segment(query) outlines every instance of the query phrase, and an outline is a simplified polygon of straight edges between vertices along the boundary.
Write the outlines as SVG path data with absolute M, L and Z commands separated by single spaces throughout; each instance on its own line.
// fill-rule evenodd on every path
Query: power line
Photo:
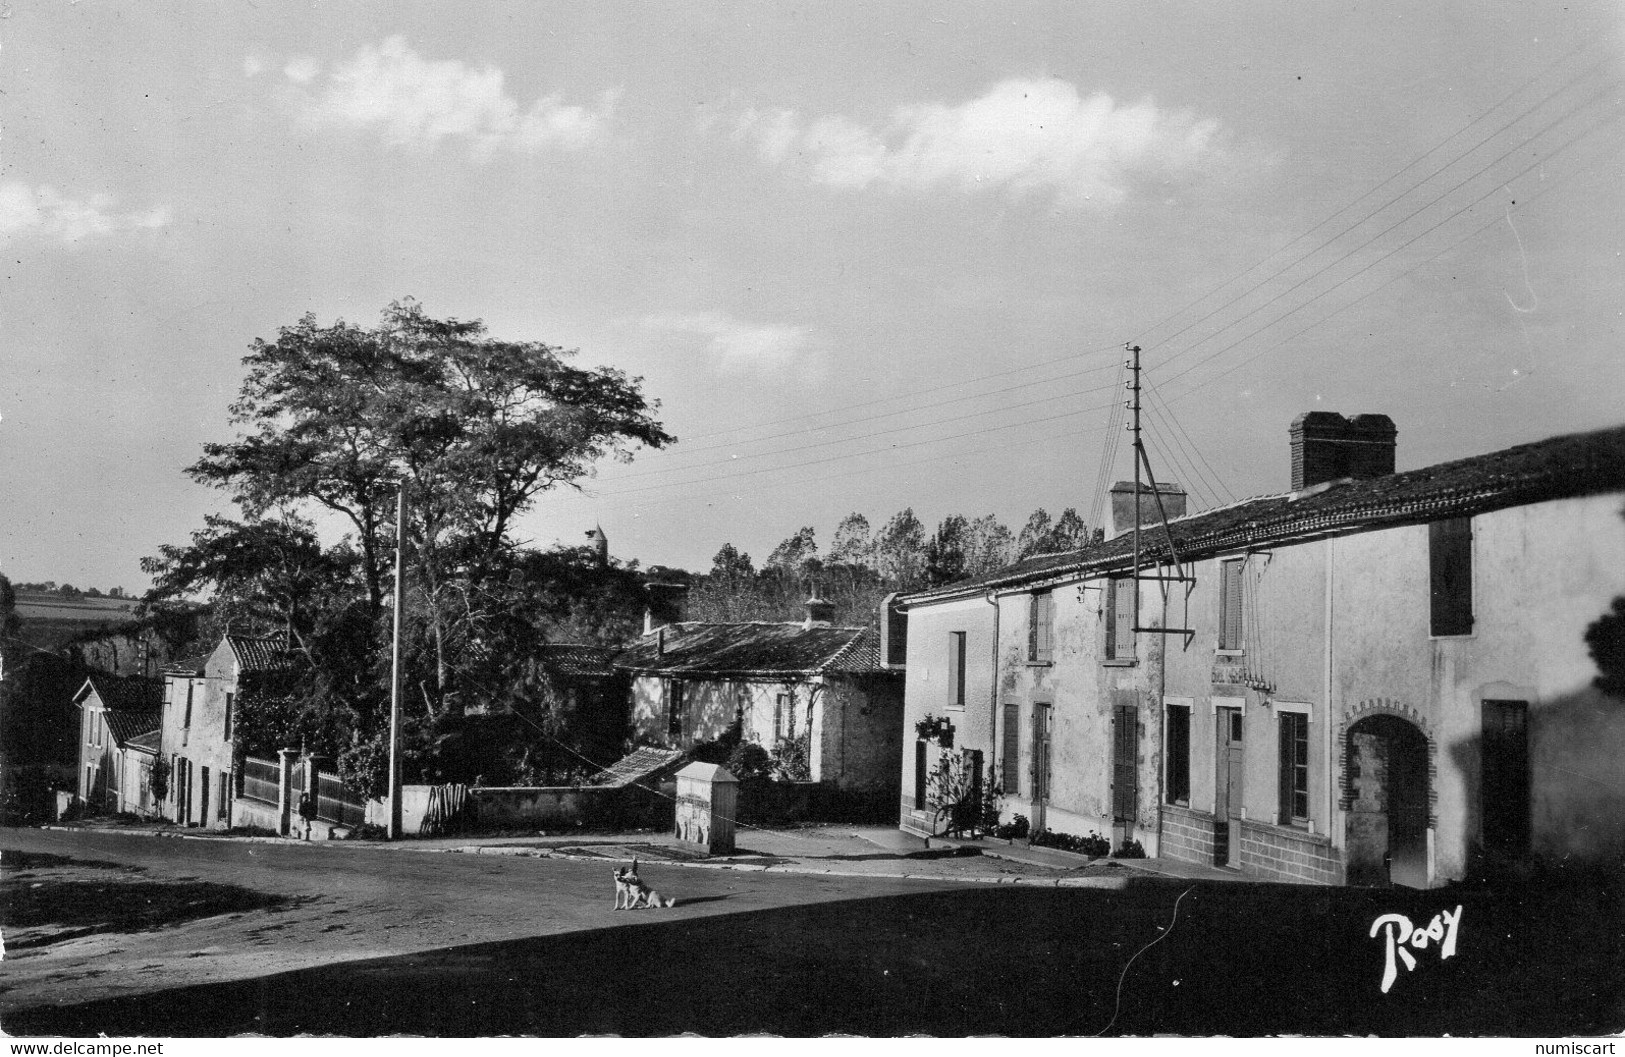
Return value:
M 720 465 L 741 459 L 751 459 L 847 442 L 919 428 L 950 420 L 938 419 L 933 421 L 849 437 L 832 439 L 785 449 L 734 456 L 725 461 L 710 460 L 697 466 L 650 470 L 620 475 L 613 479 L 617 482 L 647 476 L 700 468 L 709 463 Z M 1108 365 L 1083 370 L 988 392 L 969 395 L 895 413 L 906 414 L 970 400 L 976 400 L 1100 372 L 1112 368 Z M 1030 406 L 1105 390 L 1107 386 L 1062 393 L 1026 402 L 1003 406 L 959 416 L 962 420 L 1010 409 Z M 817 427 L 759 438 L 754 443 L 811 433 L 821 433 L 835 425 L 849 425 L 882 419 L 894 418 L 895 414 L 862 417 L 826 427 Z M 732 445 L 717 445 L 696 450 L 704 451 L 724 449 Z M 676 454 L 692 454 L 694 449 Z
M 1400 201 L 1475 152 L 1486 143 L 1605 65 L 1606 59 L 1589 68 L 1512 119 L 1502 124 L 1476 143 L 1405 190 L 1400 192 L 1317 246 L 1238 295 L 1177 331 L 1158 340 L 1159 344 L 1166 346 L 1176 338 L 1237 303 L 1328 247 L 1384 210 Z M 1550 71 L 1543 71 L 1481 115 L 1375 186 L 1252 266 L 1147 329 L 1148 335 L 1160 328 L 1268 262 L 1387 185 L 1491 114 L 1514 96 Z
M 1492 189 L 1366 265 L 1358 271 L 1340 280 L 1303 303 L 1233 342 L 1199 360 L 1164 380 L 1164 384 L 1176 380 L 1215 358 L 1235 348 L 1239 345 L 1300 311 L 1383 262 L 1469 210 L 1498 191 L 1500 187 Z M 1517 173 L 1499 182 L 1503 185 L 1524 175 L 1535 168 L 1545 164 L 1566 150 L 1581 138 L 1619 119 L 1620 114 L 1616 113 L 1577 133 L 1550 153 L 1539 157 Z M 1399 275 L 1409 274 L 1410 269 Z M 1490 223 L 1500 222 L 1498 218 Z M 1194 390 L 1187 390 L 1182 396 Z
M 1378 240 L 1434 206 L 1512 155 L 1521 151 L 1536 139 L 1560 125 L 1612 91 L 1616 86 L 1609 85 L 1583 102 L 1571 108 L 1520 144 L 1509 149 L 1441 194 L 1413 210 L 1405 216 L 1384 228 L 1358 246 L 1313 272 L 1290 287 L 1205 337 L 1163 360 L 1158 366 L 1164 367 L 1254 315 L 1273 305 L 1331 269 L 1349 260 Z M 1527 173 L 1530 166 L 1511 177 L 1497 180 L 1497 185 Z M 1290 310 L 1274 321 L 1291 314 Z M 1471 203 L 1481 201 L 1487 194 Z M 1460 209 L 1447 220 L 1459 214 Z

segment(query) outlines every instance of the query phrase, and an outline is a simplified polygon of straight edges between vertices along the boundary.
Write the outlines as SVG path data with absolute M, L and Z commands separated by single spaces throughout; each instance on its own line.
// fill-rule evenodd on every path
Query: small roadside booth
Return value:
M 732 854 L 735 848 L 735 822 L 737 803 L 738 780 L 728 771 L 719 765 L 693 762 L 677 773 L 675 836 L 678 841 L 696 845 L 711 854 Z

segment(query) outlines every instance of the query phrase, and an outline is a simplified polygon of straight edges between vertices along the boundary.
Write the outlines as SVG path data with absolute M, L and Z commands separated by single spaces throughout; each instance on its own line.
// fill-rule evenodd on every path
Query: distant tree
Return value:
M 1053 527 L 1050 517 L 1042 507 L 1032 513 L 1018 535 L 1016 541 L 1016 558 L 1020 560 L 1045 552 L 1051 542 Z
M 829 565 L 836 564 L 874 568 L 875 544 L 868 519 L 862 513 L 854 512 L 846 516 L 836 528 L 828 556 Z
M 764 566 L 764 570 L 771 570 L 797 577 L 803 577 L 815 572 L 820 566 L 818 562 L 818 548 L 813 527 L 803 527 L 780 543 L 770 554 Z
M 989 514 L 969 523 L 965 546 L 965 573 L 971 576 L 985 576 L 1005 566 L 1013 560 L 1015 548 L 1014 538 L 1010 530 L 993 515 Z
M 740 551 L 730 543 L 725 543 L 714 557 L 710 576 L 728 581 L 735 581 L 755 577 L 755 570 L 750 556 Z
M 965 517 L 955 514 L 944 518 L 926 545 L 924 552 L 924 581 L 931 586 L 949 583 L 964 577 L 966 568 L 966 553 L 969 531 L 969 523 Z
M 1057 520 L 1050 533 L 1050 547 L 1057 552 L 1069 551 L 1080 549 L 1089 543 L 1090 533 L 1082 518 L 1074 508 L 1068 506 Z
M 883 577 L 900 589 L 912 588 L 922 582 L 924 571 L 925 529 L 910 507 L 892 517 L 875 540 L 875 558 L 878 569 Z

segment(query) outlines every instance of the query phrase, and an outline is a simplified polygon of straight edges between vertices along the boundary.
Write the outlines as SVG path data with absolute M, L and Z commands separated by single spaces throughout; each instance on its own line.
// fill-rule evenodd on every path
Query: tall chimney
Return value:
M 667 625 L 681 621 L 688 588 L 686 584 L 652 581 L 644 584 L 646 599 L 644 634 L 647 635 Z
M 1185 515 L 1187 508 L 1187 493 L 1174 482 L 1142 482 L 1140 486 L 1139 505 L 1139 522 L 1142 527 L 1160 525 L 1162 512 L 1171 520 Z M 1133 529 L 1135 518 L 1135 486 L 1133 481 L 1119 481 L 1110 489 L 1112 525 L 1111 536 L 1116 537 Z M 1161 498 L 1160 513 L 1158 502 L 1159 494 Z
M 816 593 L 805 601 L 805 614 L 804 627 L 808 629 L 815 627 L 831 627 L 835 610 L 834 604 L 818 597 Z
M 1317 411 L 1300 414 L 1289 427 L 1291 459 L 1291 487 L 1294 492 L 1319 484 L 1343 478 L 1364 479 L 1392 475 L 1395 471 L 1397 429 L 1389 416 L 1378 414 L 1361 414 L 1348 419 L 1339 413 Z

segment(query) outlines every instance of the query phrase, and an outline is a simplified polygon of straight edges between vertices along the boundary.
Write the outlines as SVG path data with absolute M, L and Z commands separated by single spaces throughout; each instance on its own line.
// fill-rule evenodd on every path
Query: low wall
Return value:
M 280 819 L 278 806 L 243 797 L 236 797 L 233 801 L 231 814 L 232 824 L 237 827 L 258 827 L 276 833 L 280 833 Z
M 474 787 L 467 790 L 472 809 L 459 820 L 458 832 L 471 833 L 521 829 L 558 830 L 588 827 L 608 829 L 670 826 L 672 820 L 675 783 L 669 779 L 657 790 L 640 787 Z M 402 836 L 425 835 L 433 785 L 410 785 L 402 787 Z M 388 828 L 389 806 L 386 799 L 368 802 L 367 823 Z

